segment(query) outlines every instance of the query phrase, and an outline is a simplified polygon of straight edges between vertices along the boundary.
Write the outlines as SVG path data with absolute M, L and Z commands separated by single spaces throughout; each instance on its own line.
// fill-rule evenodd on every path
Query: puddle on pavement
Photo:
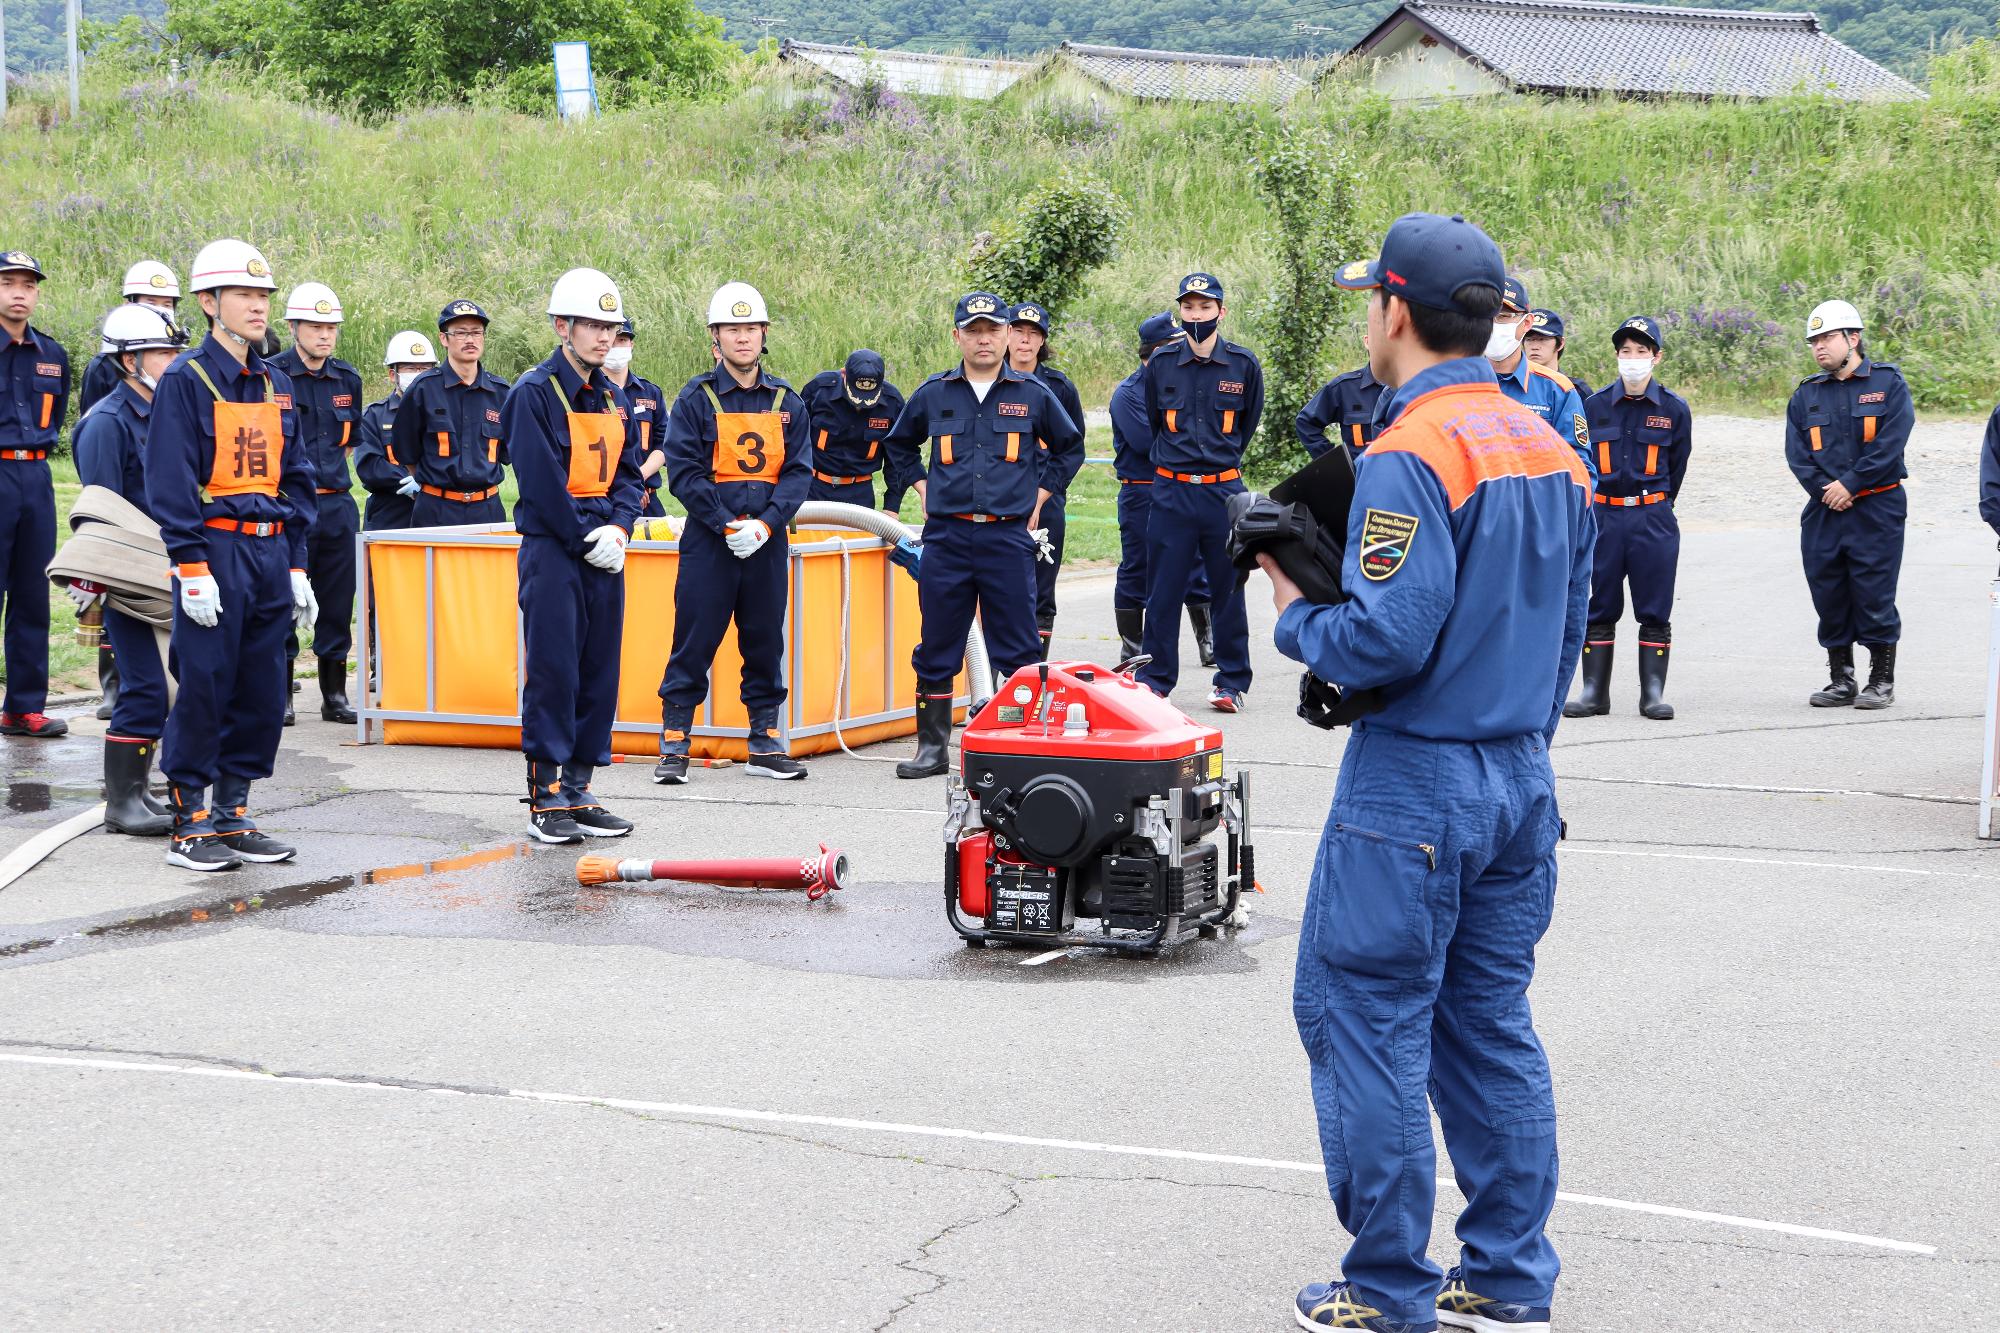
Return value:
M 143 914 L 124 913 L 0 930 L 0 967 L 27 966 L 226 931 L 248 923 L 312 934 L 508 940 L 588 947 L 643 947 L 680 955 L 729 958 L 780 968 L 894 978 L 984 977 L 1021 984 L 1057 984 L 1084 969 L 1094 978 L 1134 983 L 1175 974 L 1249 971 L 1258 966 L 1244 946 L 1296 931 L 1296 922 L 1264 920 L 1252 900 L 1250 926 L 1216 941 L 1193 939 L 1155 960 L 1121 959 L 1081 948 L 1053 966 L 1019 967 L 1036 950 L 966 948 L 945 924 L 941 884 L 870 882 L 865 863 L 857 866 L 853 886 L 816 903 L 797 892 L 733 892 L 708 886 L 667 882 L 584 886 L 575 882 L 575 854 L 516 841 L 463 855 L 290 884 L 256 883 L 297 867 L 254 867 L 216 877 L 226 882 Z

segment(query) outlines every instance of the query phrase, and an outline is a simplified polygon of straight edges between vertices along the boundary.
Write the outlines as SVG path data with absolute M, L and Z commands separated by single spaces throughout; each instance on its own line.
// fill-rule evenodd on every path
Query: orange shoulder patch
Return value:
M 1563 474 L 1587 489 L 1590 477 L 1573 449 L 1540 418 L 1490 386 L 1474 384 L 1445 387 L 1420 396 L 1370 448 L 1370 453 L 1411 452 L 1432 470 L 1446 490 L 1451 510 L 1461 508 L 1485 482 L 1508 477 L 1533 478 Z

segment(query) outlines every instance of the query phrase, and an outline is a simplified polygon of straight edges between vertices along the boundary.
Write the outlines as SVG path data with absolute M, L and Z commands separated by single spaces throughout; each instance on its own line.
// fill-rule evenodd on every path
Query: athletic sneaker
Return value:
M 780 780 L 798 780 L 807 777 L 807 770 L 804 764 L 782 753 L 752 753 L 747 756 L 746 769 L 748 775 Z
M 238 856 L 247 861 L 261 863 L 275 863 L 290 859 L 297 853 L 295 848 L 271 838 L 255 828 L 231 832 L 223 832 L 215 835 L 215 840 L 225 844 Z
M 230 871 L 240 868 L 243 862 L 240 856 L 211 834 L 193 837 L 175 838 L 169 844 L 166 859 L 168 864 L 199 872 Z
M 1545 1307 L 1531 1307 L 1480 1296 L 1468 1290 L 1460 1266 L 1455 1266 L 1446 1274 L 1443 1288 L 1437 1300 L 1437 1318 L 1444 1327 L 1486 1333 L 1549 1333 L 1550 1310 Z
M 1370 1333 L 1435 1333 L 1438 1327 L 1437 1321 L 1409 1322 L 1388 1316 L 1359 1298 L 1348 1282 L 1314 1283 L 1302 1288 L 1295 1299 L 1295 1320 L 1299 1327 L 1309 1330 L 1330 1329 L 1366 1330 Z
M 0 734 L 38 738 L 53 738 L 68 734 L 68 723 L 60 718 L 52 718 L 42 713 L 10 713 L 0 712 Z
M 688 780 L 689 758 L 686 754 L 661 755 L 652 774 L 653 783 L 663 785 L 685 785 Z
M 1216 711 L 1233 714 L 1244 711 L 1244 699 L 1242 694 L 1216 685 L 1211 689 L 1208 699 L 1209 705 Z
M 583 835 L 591 837 L 618 837 L 628 835 L 635 827 L 632 821 L 614 815 L 599 804 L 574 808 L 568 812 L 572 822 Z
M 529 835 L 542 843 L 561 845 L 580 843 L 586 835 L 572 817 L 572 810 L 561 809 L 531 810 Z

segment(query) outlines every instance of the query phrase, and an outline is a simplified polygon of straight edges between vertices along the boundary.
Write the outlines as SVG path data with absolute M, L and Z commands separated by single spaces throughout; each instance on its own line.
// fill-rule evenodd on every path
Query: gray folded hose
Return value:
M 919 540 L 921 534 L 887 513 L 868 507 L 840 502 L 808 501 L 800 509 L 793 522 L 804 525 L 827 525 L 853 528 L 878 536 L 891 543 L 904 539 Z M 994 694 L 993 675 L 980 627 L 975 622 L 968 631 L 965 657 L 972 706 L 976 709 Z

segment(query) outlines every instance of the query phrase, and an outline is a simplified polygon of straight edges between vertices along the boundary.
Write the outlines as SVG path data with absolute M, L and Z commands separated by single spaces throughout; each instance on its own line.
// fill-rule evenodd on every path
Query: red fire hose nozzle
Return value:
M 810 902 L 845 887 L 850 867 L 845 853 L 821 843 L 818 854 L 791 858 L 769 858 L 657 861 L 590 856 L 581 857 L 575 870 L 580 885 L 667 880 L 707 884 L 735 889 L 804 890 Z

